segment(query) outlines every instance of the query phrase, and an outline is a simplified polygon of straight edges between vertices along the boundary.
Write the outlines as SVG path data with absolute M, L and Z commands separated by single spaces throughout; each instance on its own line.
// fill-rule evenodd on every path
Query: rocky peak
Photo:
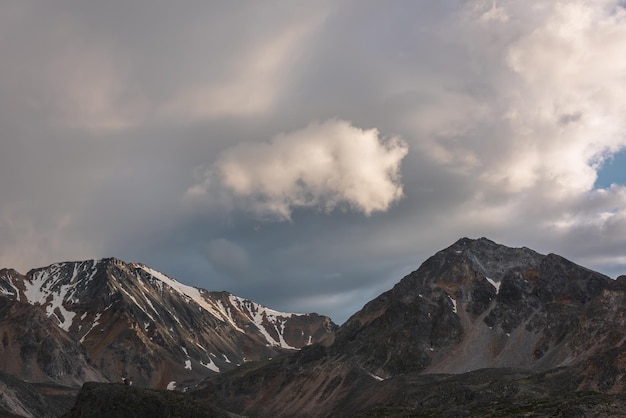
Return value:
M 602 307 L 601 303 L 618 285 L 608 278 L 554 254 L 542 255 L 527 248 L 510 248 L 484 238 L 476 239 L 463 238 L 432 256 L 390 290 L 367 304 L 338 330 L 331 352 L 348 352 L 372 373 L 385 377 L 407 370 L 456 373 L 483 367 L 521 367 L 541 370 L 558 365 L 576 352 L 588 350 L 591 346 L 583 341 L 579 327 L 581 312 Z
M 449 247 L 435 254 L 425 265 L 433 264 L 438 267 L 433 273 L 431 280 L 454 279 L 455 270 L 461 269 L 463 273 L 472 273 L 476 276 L 481 276 L 489 279 L 497 283 L 501 281 L 504 275 L 509 271 L 516 269 L 526 270 L 536 267 L 542 260 L 543 256 L 525 247 L 521 248 L 513 248 L 498 244 L 486 238 L 473 239 L 462 238 Z

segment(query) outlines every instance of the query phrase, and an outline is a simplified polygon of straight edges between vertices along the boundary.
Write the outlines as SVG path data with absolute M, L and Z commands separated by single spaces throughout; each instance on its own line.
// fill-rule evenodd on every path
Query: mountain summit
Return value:
M 474 240 L 464 238 L 425 261 L 420 268 L 404 278 L 392 289 L 372 301 L 345 323 L 337 333 L 333 351 L 349 352 L 368 370 L 384 378 L 408 371 L 419 371 L 427 373 L 460 373 L 487 367 L 517 367 L 540 371 L 568 364 L 613 346 L 616 341 L 609 339 L 610 329 L 619 329 L 620 323 L 607 323 L 608 318 L 618 318 L 623 295 L 617 283 L 605 276 L 582 267 L 554 254 L 541 255 L 527 248 L 511 248 L 497 244 L 485 238 Z

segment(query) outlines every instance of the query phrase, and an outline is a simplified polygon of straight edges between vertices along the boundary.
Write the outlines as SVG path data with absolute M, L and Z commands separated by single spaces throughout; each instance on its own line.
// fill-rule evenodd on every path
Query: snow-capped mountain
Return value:
M 49 333 L 67 334 L 67 339 L 75 341 L 91 366 L 101 374 L 100 380 L 118 381 L 128 377 L 137 384 L 156 388 L 177 388 L 213 374 L 234 368 L 248 361 L 268 359 L 286 350 L 295 350 L 318 341 L 333 332 L 336 327 L 329 318 L 315 314 L 299 314 L 279 312 L 226 292 L 212 292 L 183 284 L 143 264 L 128 263 L 112 258 L 107 259 L 60 263 L 32 270 L 25 275 L 9 269 L 0 270 L 0 298 L 28 309 L 35 309 L 43 313 L 42 317 L 60 328 Z M 8 338 L 5 350 L 21 342 Z M 58 376 L 47 374 L 49 379 L 58 381 Z M 74 380 L 81 380 L 80 376 L 74 376 Z

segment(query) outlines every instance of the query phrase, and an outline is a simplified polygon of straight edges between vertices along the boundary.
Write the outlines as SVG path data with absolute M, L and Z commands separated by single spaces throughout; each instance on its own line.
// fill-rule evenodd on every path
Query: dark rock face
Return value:
M 36 307 L 0 296 L 0 333 L 2 340 L 0 347 L 0 370 L 27 380 L 36 382 L 49 381 L 76 386 L 86 380 L 98 380 L 103 381 L 104 377 L 90 364 L 85 351 L 82 346 L 54 324 L 41 310 Z
M 74 402 L 78 389 L 54 384 L 45 384 L 27 383 L 22 380 L 7 374 L 0 373 L 0 417 L 23 417 L 54 418 L 58 417 L 70 409 Z
M 459 319 L 453 312 L 453 305 L 446 293 L 440 290 L 432 292 L 422 290 L 427 297 L 398 292 L 394 289 L 366 305 L 361 312 L 350 319 L 338 332 L 331 348 L 333 353 L 349 355 L 373 373 L 384 377 L 398 373 L 422 370 L 431 363 L 430 352 L 437 349 L 443 349 L 459 342 L 463 331 Z M 415 299 L 421 299 L 421 303 L 415 303 Z
M 456 373 L 487 367 L 521 367 L 539 371 L 565 364 L 574 357 L 580 360 L 583 353 L 590 349 L 592 344 L 585 341 L 591 331 L 586 324 L 590 321 L 600 321 L 605 332 L 610 329 L 620 334 L 621 318 L 617 323 L 607 324 L 607 318 L 616 318 L 613 304 L 606 304 L 606 298 L 624 300 L 624 294 L 613 294 L 616 283 L 601 274 L 590 271 L 554 254 L 544 256 L 526 248 L 508 248 L 483 238 L 476 240 L 462 239 L 427 260 L 420 268 L 403 279 L 391 290 L 370 302 L 339 329 L 331 351 L 350 355 L 369 371 L 382 377 L 413 371 Z M 604 349 L 612 342 L 604 341 Z

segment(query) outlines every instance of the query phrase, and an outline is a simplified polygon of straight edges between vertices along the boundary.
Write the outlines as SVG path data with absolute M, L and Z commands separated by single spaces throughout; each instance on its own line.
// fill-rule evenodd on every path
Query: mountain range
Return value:
M 51 416 L 84 416 L 89 409 L 103 416 L 121 416 L 131 390 L 111 383 L 125 378 L 133 381 L 133 400 L 143 395 L 167 404 L 174 397 L 157 389 L 176 389 L 184 401 L 211 412 L 211 416 L 544 416 L 619 416 L 626 404 L 626 275 L 614 280 L 553 254 L 544 255 L 527 248 L 510 248 L 488 240 L 463 238 L 426 260 L 419 268 L 400 280 L 393 288 L 369 302 L 339 328 L 325 315 L 281 313 L 225 292 L 211 292 L 185 285 L 142 264 L 128 264 L 115 259 L 57 264 L 22 275 L 11 269 L 0 270 L 0 395 L 0 408 L 24 416 L 40 416 L 43 409 Z M 74 397 L 84 382 L 102 382 L 85 384 L 74 405 Z M 130 410 L 136 416 L 140 416 L 136 405 Z
M 86 381 L 111 382 L 132 381 L 136 386 L 160 389 L 182 389 L 207 377 L 239 366 L 250 361 L 267 360 L 285 351 L 293 351 L 332 335 L 336 326 L 328 317 L 312 314 L 299 314 L 279 312 L 226 292 L 213 292 L 185 285 L 145 265 L 126 263 L 113 258 L 76 262 L 66 262 L 32 270 L 23 275 L 12 269 L 0 269 L 0 371 L 30 383 L 56 384 L 63 388 L 78 388 Z M 16 408 L 7 404 L 6 399 L 17 398 L 11 403 L 20 406 L 19 396 L 4 393 L 0 403 L 8 410 L 28 410 L 28 404 Z

